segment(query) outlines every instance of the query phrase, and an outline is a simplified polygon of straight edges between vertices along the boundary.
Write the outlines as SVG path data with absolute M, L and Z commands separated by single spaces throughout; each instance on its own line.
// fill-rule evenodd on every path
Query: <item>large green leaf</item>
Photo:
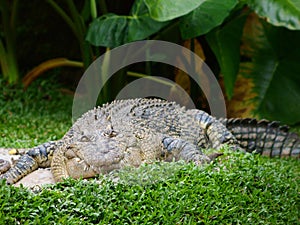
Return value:
M 207 40 L 215 55 L 221 68 L 221 73 L 223 74 L 225 87 L 228 98 L 232 98 L 233 90 L 239 68 L 240 58 L 240 42 L 245 21 L 246 21 L 246 15 L 242 15 L 233 19 L 222 27 L 216 28 L 206 35 L 206 40 Z
M 299 62 L 300 58 L 300 41 L 300 31 L 291 31 L 284 28 L 276 27 L 270 25 L 264 22 L 262 33 L 252 33 L 253 37 L 249 37 L 252 43 L 252 62 L 248 63 L 249 72 L 248 76 L 253 79 L 255 85 L 254 90 L 257 94 L 255 101 L 257 104 L 256 112 L 263 117 L 272 120 L 278 120 L 290 124 L 300 122 L 300 70 L 300 66 Z
M 187 15 L 183 16 L 180 21 L 180 30 L 183 38 L 186 39 L 195 37 L 204 34 L 208 32 L 217 26 L 220 25 L 229 14 L 231 10 L 235 7 L 239 0 L 230 0 L 226 1 L 214 0 L 207 0 L 202 4 L 194 10 Z
M 151 18 L 150 17 L 149 12 L 146 6 L 143 2 L 142 0 L 138 0 L 133 6 L 131 12 L 132 18 L 131 16 L 128 20 L 128 41 L 142 40 L 148 37 L 152 34 L 158 31 L 163 27 L 169 23 L 167 22 L 160 22 L 156 21 Z
M 283 26 L 289 29 L 295 30 L 299 30 L 300 28 L 300 1 L 298 0 L 247 0 L 248 5 L 260 16 L 266 19 L 267 21 L 276 26 Z
M 173 19 L 184 15 L 190 12 L 196 8 L 206 0 L 144 0 L 144 1 L 148 8 L 150 12 L 151 17 L 156 20 L 159 21 L 168 21 Z
M 126 42 L 126 36 L 128 25 L 127 17 L 123 16 L 119 16 L 114 14 L 106 14 L 98 18 L 92 22 L 89 28 L 87 33 L 86 40 L 90 42 L 92 45 L 99 46 L 111 47 L 112 48 L 121 45 Z
M 106 14 L 98 18 L 92 22 L 89 28 L 86 39 L 88 41 L 95 46 L 116 47 L 128 42 L 145 39 L 146 38 L 160 30 L 163 27 L 169 23 L 165 22 L 160 22 L 153 20 L 150 16 L 147 8 L 143 2 L 143 0 L 136 0 L 133 6 L 129 16 L 120 16 L 112 13 Z

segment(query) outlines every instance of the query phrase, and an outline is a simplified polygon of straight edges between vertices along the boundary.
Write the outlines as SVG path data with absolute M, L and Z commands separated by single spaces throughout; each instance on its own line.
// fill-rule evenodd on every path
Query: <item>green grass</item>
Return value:
M 300 224 L 300 172 L 299 161 L 292 159 L 271 159 L 255 155 L 229 152 L 225 150 L 225 156 L 221 157 L 212 164 L 203 167 L 199 167 L 181 162 L 144 165 L 137 169 L 128 169 L 90 181 L 69 179 L 61 183 L 44 187 L 37 193 L 22 187 L 18 188 L 0 182 L 0 224 L 151 224 Z M 1 132 L 0 145 L 7 147 L 29 147 L 39 143 L 61 137 L 71 124 L 71 99 L 61 94 L 58 90 L 59 86 L 50 83 L 54 81 L 38 81 L 25 92 L 17 88 L 7 87 L 1 84 L 3 94 L 0 98 L 0 128 Z
M 66 131 L 71 127 L 71 115 L 72 97 L 63 95 L 59 90 L 59 85 L 55 84 L 54 80 L 47 80 L 36 80 L 26 91 L 20 86 L 7 86 L 2 79 L 0 82 L 0 87 L 1 91 L 0 98 L 0 147 L 14 148 L 22 148 L 31 147 L 49 140 L 55 140 L 61 138 Z
M 230 155 L 230 159 L 216 162 L 203 168 L 196 167 L 192 164 L 173 163 L 160 165 L 147 165 L 140 168 L 116 182 L 111 181 L 110 177 L 101 177 L 101 184 L 95 181 L 75 181 L 70 179 L 64 182 L 44 188 L 39 193 L 34 193 L 26 189 L 7 186 L 3 182 L 0 186 L 0 220 L 8 224 L 93 224 L 97 223 L 104 224 L 235 224 L 299 224 L 300 197 L 299 193 L 300 177 L 299 165 L 296 160 L 287 160 L 269 159 L 255 155 L 236 153 Z M 163 179 L 148 181 L 144 179 L 140 180 L 141 175 L 148 177 L 153 168 L 159 168 L 169 173 L 162 173 Z

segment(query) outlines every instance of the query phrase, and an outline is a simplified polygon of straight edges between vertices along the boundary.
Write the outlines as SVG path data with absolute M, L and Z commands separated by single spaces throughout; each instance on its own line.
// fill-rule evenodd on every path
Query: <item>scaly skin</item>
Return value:
M 217 151 L 209 156 L 205 154 L 205 150 L 209 148 L 220 149 L 224 144 L 228 145 L 234 150 L 238 149 L 252 151 L 257 147 L 260 152 L 269 151 L 271 156 L 281 154 L 287 149 L 290 155 L 295 155 L 299 157 L 300 138 L 294 134 L 289 133 L 286 128 L 272 125 L 271 123 L 255 122 L 248 123 L 247 120 L 219 120 L 200 110 L 187 110 L 173 102 L 169 102 L 156 99 L 132 99 L 116 101 L 89 111 L 77 120 L 61 140 L 40 145 L 30 150 L 20 158 L 14 166 L 0 177 L 6 179 L 8 183 L 14 183 L 27 174 L 40 167 L 46 167 L 51 165 L 51 170 L 56 181 L 60 181 L 64 178 L 70 177 L 77 178 L 81 177 L 86 178 L 93 177 L 98 174 L 105 173 L 128 166 L 137 166 L 159 160 L 169 161 L 182 159 L 188 162 L 191 161 L 198 165 L 209 162 L 219 155 Z M 265 140 L 264 144 L 260 143 Z
M 259 120 L 247 118 L 246 119 L 232 118 L 230 119 L 219 119 L 235 137 L 238 141 L 241 147 L 245 148 L 249 152 L 255 151 L 261 154 L 272 157 L 272 156 L 289 157 L 300 157 L 300 138 L 296 133 L 290 132 L 288 126 L 281 126 L 279 122 L 275 121 Z
M 4 173 L 10 169 L 11 167 L 10 163 L 8 161 L 1 159 L 0 160 L 0 174 Z

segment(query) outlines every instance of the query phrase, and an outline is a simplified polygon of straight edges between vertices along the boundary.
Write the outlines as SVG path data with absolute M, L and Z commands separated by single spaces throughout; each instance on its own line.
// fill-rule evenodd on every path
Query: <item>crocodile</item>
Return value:
M 219 150 L 225 146 L 234 151 L 255 152 L 266 155 L 283 157 L 285 156 L 300 157 L 300 138 L 296 133 L 290 132 L 288 126 L 282 126 L 277 122 L 270 122 L 265 120 L 247 119 L 218 119 L 201 110 L 185 108 L 176 103 L 158 99 L 136 98 L 138 99 L 118 100 L 114 101 L 88 111 L 80 117 L 60 140 L 48 142 L 29 149 L 9 168 L 4 160 L 0 160 L 0 179 L 6 179 L 7 184 L 12 184 L 38 168 L 45 167 L 51 167 L 51 171 L 56 182 L 61 181 L 65 178 L 91 178 L 99 174 L 121 169 L 127 166 L 137 167 L 144 163 L 150 163 L 156 161 L 163 161 L 182 160 L 200 165 L 209 163 L 222 154 Z M 207 149 L 215 149 L 213 153 L 207 154 Z

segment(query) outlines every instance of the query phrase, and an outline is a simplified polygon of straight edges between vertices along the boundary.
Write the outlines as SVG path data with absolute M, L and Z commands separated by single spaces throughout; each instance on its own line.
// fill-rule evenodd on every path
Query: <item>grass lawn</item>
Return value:
M 16 188 L 12 186 L 8 186 L 1 182 L 0 187 L 0 224 L 172 224 L 300 224 L 300 172 L 299 161 L 292 159 L 272 159 L 255 155 L 229 152 L 225 149 L 225 155 L 209 165 L 200 167 L 180 162 L 145 165 L 137 169 L 127 169 L 108 176 L 101 176 L 90 181 L 69 179 L 61 183 L 43 187 L 39 192 L 33 192 L 25 188 Z M 0 147 L 30 147 L 43 142 L 60 138 L 68 129 L 71 125 L 71 112 L 72 98 L 60 94 L 58 87 L 53 81 L 37 81 L 25 92 L 17 88 L 7 87 L 0 81 L 1 92 L 0 99 Z

